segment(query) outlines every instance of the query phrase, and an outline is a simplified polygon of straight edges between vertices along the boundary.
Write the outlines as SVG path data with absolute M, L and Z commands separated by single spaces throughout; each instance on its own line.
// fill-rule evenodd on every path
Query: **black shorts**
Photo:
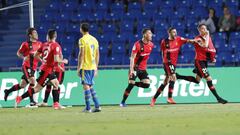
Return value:
M 148 74 L 146 70 L 138 70 L 133 72 L 135 73 L 128 79 L 131 80 L 135 81 L 137 77 L 141 80 L 145 79 L 149 79 Z
M 23 65 L 22 68 L 23 75 L 22 75 L 21 79 L 23 79 L 28 83 L 29 83 L 28 80 L 30 77 L 34 77 L 35 71 L 36 70 L 34 70 L 29 67 Z
M 208 65 L 207 61 L 205 61 L 195 60 L 195 69 L 193 70 L 194 74 L 195 72 L 198 76 L 206 78 L 209 76 L 210 76 L 210 75 L 207 69 Z
M 59 82 L 59 84 L 62 84 L 64 79 L 64 72 L 54 72 Z
M 165 63 L 163 63 L 164 71 L 165 71 L 165 75 L 170 75 L 175 74 L 176 66 L 171 64 Z
M 53 73 L 49 74 L 49 73 L 44 71 L 40 71 L 39 75 L 40 75 L 37 80 L 38 84 L 39 84 L 43 87 L 51 81 L 51 80 L 56 79 L 56 75 Z

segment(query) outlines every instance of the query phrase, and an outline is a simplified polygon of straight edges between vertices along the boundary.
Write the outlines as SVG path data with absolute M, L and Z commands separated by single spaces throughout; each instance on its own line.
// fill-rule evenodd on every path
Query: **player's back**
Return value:
M 54 55 L 56 55 L 60 53 L 60 49 L 61 49 L 60 45 L 56 42 L 45 42 L 40 50 L 41 54 L 42 52 L 43 62 L 41 68 L 41 69 L 46 70 L 52 70 L 55 64 L 54 59 Z
M 97 52 L 99 47 L 98 42 L 96 38 L 89 34 L 84 35 L 82 38 L 81 38 L 79 42 L 80 42 L 80 49 L 83 48 L 84 48 L 84 56 L 83 63 L 81 69 L 88 70 L 95 70 L 96 68 L 96 60 L 95 62 Z

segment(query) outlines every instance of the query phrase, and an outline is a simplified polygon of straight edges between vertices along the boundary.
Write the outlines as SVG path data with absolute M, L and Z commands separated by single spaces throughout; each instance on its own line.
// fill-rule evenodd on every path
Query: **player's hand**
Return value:
M 68 64 L 68 60 L 67 59 L 63 59 L 63 62 L 64 64 Z
M 191 39 L 193 40 L 189 40 L 189 42 L 194 43 L 198 43 L 197 39 Z
M 98 69 L 97 69 L 94 71 L 94 75 L 95 77 L 98 76 Z
M 209 31 L 207 30 L 205 33 L 205 35 L 209 35 Z
M 77 74 L 80 78 L 80 69 L 77 69 Z
M 134 70 L 130 69 L 129 74 L 130 79 L 134 74 Z
M 27 56 L 23 58 L 24 60 L 25 61 L 29 60 L 29 56 Z
M 215 58 L 211 61 L 214 63 L 216 63 L 216 58 Z

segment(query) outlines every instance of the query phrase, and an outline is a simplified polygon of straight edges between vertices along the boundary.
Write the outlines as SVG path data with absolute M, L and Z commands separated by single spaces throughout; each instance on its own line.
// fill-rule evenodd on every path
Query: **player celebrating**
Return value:
M 28 28 L 27 30 L 27 34 L 28 40 L 22 43 L 18 51 L 17 50 L 17 55 L 18 57 L 23 59 L 22 69 L 23 75 L 22 75 L 20 84 L 17 84 L 13 86 L 9 89 L 6 89 L 4 92 L 4 99 L 6 102 L 9 95 L 9 94 L 20 89 L 24 88 L 30 83 L 29 88 L 28 86 L 28 90 L 29 92 L 31 88 L 34 87 L 35 83 L 35 79 L 34 74 L 36 70 L 39 60 L 35 58 L 34 59 L 34 54 L 42 45 L 42 43 L 38 41 L 38 34 L 35 28 Z M 36 103 L 33 99 L 33 95 L 29 95 L 30 99 L 30 106 L 32 106 L 36 105 Z
M 54 30 L 50 29 L 48 32 L 48 37 L 47 35 L 48 41 L 43 44 L 33 56 L 41 60 L 40 55 L 42 55 L 42 64 L 40 68 L 41 70 L 39 78 L 37 80 L 37 85 L 28 92 L 24 93 L 22 96 L 18 96 L 16 99 L 16 105 L 20 103 L 22 100 L 23 99 L 40 91 L 47 83 L 52 82 L 50 83 L 54 86 L 53 90 L 53 94 L 54 106 L 53 104 L 54 109 L 61 109 L 62 107 L 59 103 L 59 98 L 58 87 L 59 83 L 53 73 L 53 68 L 56 63 L 62 63 L 66 64 L 69 62 L 65 59 L 62 59 L 60 55 L 61 50 L 61 46 L 56 42 L 57 34 L 58 33 Z
M 53 68 L 54 73 L 57 78 L 58 82 L 59 80 L 59 84 L 60 86 L 63 82 L 64 78 L 64 73 L 65 69 L 64 67 L 64 63 L 62 63 L 59 67 L 59 65 L 57 62 L 54 66 L 54 70 Z M 48 102 L 47 104 L 49 96 L 52 89 L 52 85 L 51 84 L 47 84 L 46 88 L 43 102 L 38 106 L 45 107 L 49 106 L 48 105 Z M 61 50 L 60 49 L 60 55 L 62 59 L 63 57 Z M 60 87 L 58 87 L 58 93 L 60 93 Z M 52 94 L 53 96 L 53 92 L 52 90 Z
M 85 98 L 85 102 L 86 106 L 83 112 L 100 112 L 101 110 L 98 99 L 96 93 L 97 92 L 93 89 L 94 81 L 94 76 L 98 75 L 97 74 L 99 61 L 99 46 L 98 42 L 96 38 L 89 34 L 89 24 L 87 23 L 82 23 L 80 28 L 80 32 L 81 32 L 83 36 L 81 37 L 79 41 L 79 45 L 80 51 L 79 50 L 78 60 L 77 73 L 79 76 L 81 80 L 81 82 L 83 86 Z M 91 110 L 90 103 L 90 101 L 91 95 L 94 103 L 95 109 Z
M 129 83 L 123 95 L 123 98 L 120 104 L 120 107 L 126 107 L 126 103 L 125 102 L 134 86 L 145 88 L 149 88 L 150 84 L 150 82 L 147 71 L 146 72 L 147 62 L 148 60 L 154 46 L 155 45 L 151 42 L 152 40 L 152 34 L 151 29 L 147 28 L 146 28 L 142 30 L 143 38 L 135 43 L 133 47 L 131 56 L 130 61 L 129 79 Z M 137 77 L 140 79 L 140 82 L 135 82 L 135 81 Z
M 216 62 L 215 55 L 216 51 L 214 47 L 213 43 L 206 26 L 205 24 L 200 24 L 198 27 L 199 35 L 194 38 L 198 41 L 194 44 L 195 48 L 195 54 L 196 52 L 195 61 L 195 69 L 192 71 L 197 74 L 195 79 L 193 76 L 185 76 L 177 74 L 177 79 L 183 79 L 191 82 L 198 83 L 199 83 L 202 78 L 204 77 L 210 90 L 213 94 L 219 103 L 226 104 L 228 101 L 222 98 L 218 95 L 216 90 L 212 82 L 212 78 L 209 73 L 207 69 L 209 60 L 212 62 Z
M 161 45 L 162 56 L 164 69 L 166 77 L 165 77 L 164 81 L 160 86 L 151 101 L 150 106 L 154 106 L 155 103 L 157 98 L 161 93 L 164 89 L 167 84 L 169 83 L 169 89 L 167 102 L 171 104 L 175 104 L 176 102 L 173 100 L 172 95 L 174 89 L 174 85 L 176 80 L 176 76 L 175 73 L 178 57 L 179 52 L 182 45 L 189 42 L 189 43 L 193 43 L 196 41 L 186 39 L 179 36 L 177 36 L 177 31 L 175 28 L 171 27 L 168 29 L 168 33 L 169 37 L 167 38 L 162 40 Z

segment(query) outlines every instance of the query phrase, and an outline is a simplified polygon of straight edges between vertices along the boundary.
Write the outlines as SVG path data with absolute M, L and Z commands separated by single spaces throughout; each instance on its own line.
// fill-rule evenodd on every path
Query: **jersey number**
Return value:
M 49 50 L 47 48 L 45 51 L 44 49 L 43 55 L 43 59 L 44 63 L 45 63 L 49 53 Z

